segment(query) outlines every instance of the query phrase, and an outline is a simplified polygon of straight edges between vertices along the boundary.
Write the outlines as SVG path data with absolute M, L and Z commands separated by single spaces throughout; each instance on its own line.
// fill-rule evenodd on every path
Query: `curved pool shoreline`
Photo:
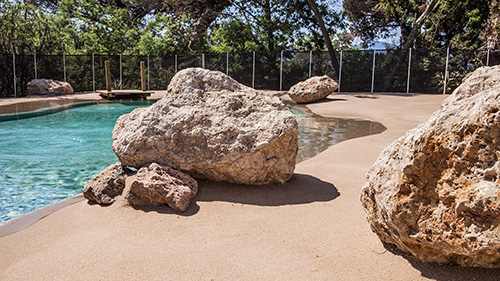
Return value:
M 447 96 L 441 95 L 390 96 L 386 95 L 372 95 L 370 99 L 356 97 L 359 93 L 330 96 L 326 101 L 307 105 L 314 113 L 324 116 L 376 120 L 388 128 L 383 133 L 349 140 L 333 146 L 314 157 L 298 164 L 292 181 L 283 185 L 258 189 L 241 186 L 204 183 L 196 199 L 182 216 L 159 208 L 139 210 L 123 206 L 105 208 L 81 201 L 60 209 L 24 230 L 0 238 L 0 247 L 4 253 L 0 258 L 0 280 L 25 280 L 35 276 L 50 280 L 63 277 L 69 279 L 118 279 L 122 280 L 157 279 L 161 276 L 176 279 L 199 279 L 332 280 L 497 280 L 500 273 L 500 269 L 469 268 L 423 263 L 401 253 L 388 251 L 369 227 L 359 197 L 368 170 L 386 146 L 422 122 L 426 121 Z

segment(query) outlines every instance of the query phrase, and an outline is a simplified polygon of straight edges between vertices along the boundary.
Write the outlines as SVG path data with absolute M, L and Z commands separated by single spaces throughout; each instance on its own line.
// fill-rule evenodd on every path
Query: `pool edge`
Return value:
M 83 194 L 79 194 L 79 195 L 65 199 L 61 201 L 51 204 L 22 215 L 18 217 L 14 218 L 0 224 L 0 237 L 4 237 L 27 228 L 45 217 L 63 208 L 79 202 L 84 200 Z

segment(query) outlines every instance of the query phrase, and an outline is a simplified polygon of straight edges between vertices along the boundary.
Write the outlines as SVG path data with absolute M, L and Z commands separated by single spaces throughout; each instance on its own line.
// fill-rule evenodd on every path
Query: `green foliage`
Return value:
M 424 20 L 423 24 L 416 37 L 415 46 L 423 48 L 437 48 L 449 46 L 463 48 L 477 48 L 481 46 L 480 34 L 485 24 L 488 20 L 490 0 L 441 0 L 428 16 Z M 391 36 L 396 28 L 400 28 L 402 36 L 401 47 L 416 24 L 417 20 L 426 10 L 428 1 L 416 0 L 344 0 L 344 8 L 349 19 L 352 23 L 353 32 L 367 42 L 379 38 Z
M 64 51 L 69 42 L 68 42 L 71 31 L 74 24 L 69 19 L 59 12 L 54 13 L 44 8 L 27 3 L 19 2 L 13 2 L 6 0 L 0 0 L 0 53 L 15 53 L 19 54 L 34 53 L 43 53 L 55 51 L 60 52 Z

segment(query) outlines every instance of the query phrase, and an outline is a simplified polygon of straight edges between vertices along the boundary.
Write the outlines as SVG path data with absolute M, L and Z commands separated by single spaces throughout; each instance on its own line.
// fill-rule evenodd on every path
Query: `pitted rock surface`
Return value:
M 325 76 L 318 76 L 312 77 L 295 85 L 291 87 L 288 93 L 289 97 L 296 103 L 307 103 L 312 102 L 323 99 L 334 92 L 339 87 L 338 83 L 328 76 L 324 75 Z
M 497 73 L 500 67 L 479 69 L 471 75 L 464 82 L 444 103 L 442 107 L 432 115 L 428 121 L 411 130 L 384 150 L 368 173 L 366 183 L 362 191 L 361 200 L 372 229 L 384 242 L 394 244 L 400 249 L 410 253 L 422 261 L 459 264 L 465 266 L 488 267 L 500 267 L 500 87 L 494 83 L 485 85 L 472 85 L 478 81 L 487 81 Z
M 49 95 L 47 96 L 55 95 L 59 95 L 72 94 L 74 91 L 72 87 L 69 83 L 55 80 L 47 79 L 35 79 L 28 82 L 27 87 L 27 91 L 28 95 Z
M 148 163 L 156 162 L 184 172 L 194 177 L 240 184 L 257 185 L 271 183 L 282 183 L 290 179 L 293 173 L 298 146 L 298 123 L 291 111 L 276 97 L 258 92 L 237 82 L 223 73 L 199 68 L 192 68 L 181 71 L 174 76 L 168 88 L 166 96 L 147 108 L 139 108 L 119 118 L 113 132 L 113 149 L 121 162 L 129 166 L 138 168 Z
M 92 179 L 86 183 L 83 189 L 83 193 L 85 198 L 91 201 L 96 202 L 100 204 L 111 204 L 115 201 L 115 197 L 122 194 L 125 186 L 125 180 L 127 176 L 133 173 L 131 170 L 124 166 L 119 162 L 118 162 L 109 166 L 102 171 Z
M 137 172 L 128 192 L 125 196 L 126 200 L 133 206 L 153 205 L 167 205 L 177 211 L 185 211 L 189 205 L 191 199 L 197 194 L 198 186 L 197 181 L 185 174 L 169 167 L 160 165 L 155 163 L 140 168 Z

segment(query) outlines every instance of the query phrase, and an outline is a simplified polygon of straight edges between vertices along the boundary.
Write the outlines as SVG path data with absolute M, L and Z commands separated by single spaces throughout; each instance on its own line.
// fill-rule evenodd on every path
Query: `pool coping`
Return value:
M 79 194 L 79 195 L 62 200 L 45 206 L 30 212 L 6 221 L 1 223 L 0 224 L 0 237 L 3 237 L 9 235 L 27 228 L 45 217 L 63 208 L 84 200 L 83 194 Z

